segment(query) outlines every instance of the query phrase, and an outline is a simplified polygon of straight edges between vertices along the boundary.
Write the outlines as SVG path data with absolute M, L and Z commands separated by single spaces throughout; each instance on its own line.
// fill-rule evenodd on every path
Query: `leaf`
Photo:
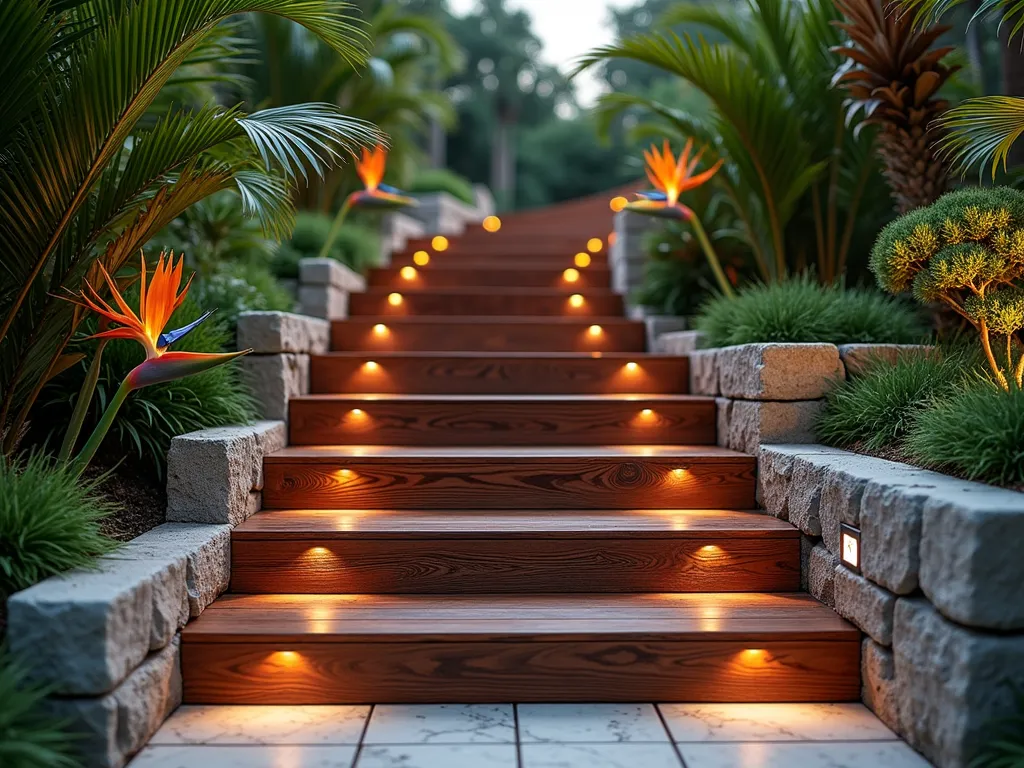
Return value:
M 993 179 L 1000 165 L 1006 170 L 1008 155 L 1013 144 L 1024 131 L 1024 99 L 1010 96 L 987 96 L 969 99 L 944 113 L 938 120 L 938 124 L 948 133 L 939 144 L 940 151 L 950 158 L 964 175 L 975 166 L 980 166 L 979 174 L 983 172 L 984 166 L 990 165 Z

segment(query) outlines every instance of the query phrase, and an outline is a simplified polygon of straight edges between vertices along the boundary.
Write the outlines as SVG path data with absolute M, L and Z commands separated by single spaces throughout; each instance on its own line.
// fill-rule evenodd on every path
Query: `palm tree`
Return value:
M 247 213 L 260 219 L 269 233 L 287 232 L 294 216 L 290 191 L 299 178 L 323 171 L 360 146 L 384 141 L 378 129 L 328 104 L 302 104 L 248 113 L 239 107 L 170 108 L 153 120 L 150 111 L 179 70 L 209 57 L 211 41 L 224 39 L 219 26 L 236 14 L 256 12 L 284 18 L 314 33 L 353 66 L 366 58 L 367 35 L 342 0 L 4 0 L 0 5 L 0 262 L 0 426 L 7 454 L 14 449 L 31 406 L 45 381 L 77 360 L 62 353 L 82 315 L 58 296 L 78 291 L 86 278 L 96 285 L 100 265 L 113 275 L 157 232 L 194 203 L 220 190 L 231 189 L 241 196 Z
M 746 4 L 677 4 L 659 23 L 663 29 L 679 24 L 714 30 L 725 42 L 710 44 L 700 37 L 669 32 L 639 35 L 592 51 L 581 61 L 580 70 L 615 58 L 646 63 L 681 78 L 705 95 L 709 106 L 703 114 L 674 109 L 640 94 L 610 93 L 600 100 L 597 108 L 606 122 L 624 109 L 640 108 L 654 115 L 666 132 L 696 140 L 726 162 L 717 179 L 736 215 L 736 234 L 751 248 L 762 280 L 782 280 L 790 270 L 813 266 L 822 281 L 831 282 L 844 274 L 856 236 L 877 230 L 881 177 L 871 150 L 874 132 L 845 121 L 844 92 L 831 86 L 831 76 L 842 59 L 829 49 L 842 43 L 841 34 L 831 23 L 841 18 L 830 0 L 793 3 L 782 0 L 751 0 Z

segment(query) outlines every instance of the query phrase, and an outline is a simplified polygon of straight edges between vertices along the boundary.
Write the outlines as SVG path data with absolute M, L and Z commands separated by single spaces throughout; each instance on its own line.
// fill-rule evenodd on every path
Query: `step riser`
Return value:
M 291 445 L 360 444 L 426 446 L 551 445 L 627 445 L 684 443 L 691 445 L 714 445 L 716 438 L 716 407 L 714 402 L 664 403 L 628 402 L 480 402 L 395 402 L 352 400 L 340 402 L 291 400 L 289 428 Z
M 722 508 L 743 509 L 754 508 L 754 457 L 684 459 L 660 458 L 546 457 L 498 458 L 432 457 L 414 458 L 397 456 L 386 458 L 350 458 L 343 464 L 336 460 L 313 462 L 307 460 L 266 458 L 265 464 L 264 508 L 364 509 L 634 509 L 640 499 L 649 508 L 684 509 Z
M 349 296 L 349 312 L 351 316 L 431 316 L 444 315 L 499 316 L 612 317 L 624 314 L 621 296 L 608 294 L 585 296 L 583 304 L 578 307 L 571 306 L 569 293 L 559 296 L 513 295 L 483 292 L 469 295 L 413 292 L 402 294 L 402 303 L 396 306 L 390 305 L 389 294 L 382 290 L 369 293 L 355 293 Z
M 734 641 L 642 642 L 613 639 L 587 642 L 437 642 L 269 643 L 185 643 L 181 646 L 185 704 L 271 704 L 292 705 L 392 703 L 593 702 L 835 702 L 860 700 L 859 641 L 775 641 L 759 645 Z
M 575 267 L 575 252 L 570 251 L 547 255 L 532 253 L 506 253 L 471 251 L 463 253 L 453 253 L 431 254 L 428 269 L 494 270 L 504 272 L 511 268 L 516 270 L 523 269 L 533 271 L 540 270 L 560 272 L 569 267 Z M 415 251 L 393 254 L 390 264 L 392 268 L 400 268 L 404 266 L 417 266 L 413 257 Z M 605 254 L 591 254 L 591 264 L 582 271 L 590 269 L 605 271 L 609 269 L 609 262 Z
M 362 539 L 350 541 L 310 540 L 237 540 L 233 541 L 231 590 L 236 593 L 465 594 L 514 593 L 767 592 L 793 592 L 800 587 L 800 542 L 795 539 L 605 539 L 555 540 L 539 535 L 535 538 L 446 540 L 438 537 L 415 540 Z
M 633 371 L 626 367 L 629 361 L 612 358 L 516 358 L 404 357 L 375 359 L 376 369 L 368 370 L 365 364 L 371 358 L 353 359 L 346 357 L 317 356 L 312 358 L 311 387 L 314 394 L 369 392 L 385 394 L 476 394 L 480 395 L 527 394 L 626 394 L 638 392 L 649 394 L 679 394 L 688 392 L 688 358 L 644 358 Z
M 379 335 L 373 330 L 378 321 L 354 318 L 347 321 L 335 322 L 332 327 L 332 348 L 336 351 L 466 351 L 499 352 L 643 352 L 646 343 L 644 326 L 640 323 L 602 323 L 603 332 L 596 336 L 589 333 L 587 322 L 573 323 L 509 323 L 496 320 L 492 323 L 473 321 L 464 324 L 423 322 L 395 323 L 389 326 L 385 334 Z
M 484 287 L 503 288 L 513 286 L 529 288 L 562 289 L 568 292 L 589 288 L 608 289 L 610 282 L 609 270 L 588 268 L 580 270 L 577 282 L 570 283 L 564 279 L 563 270 L 553 269 L 525 270 L 493 269 L 451 269 L 430 267 L 417 270 L 417 274 L 411 281 L 401 277 L 398 269 L 373 269 L 369 276 L 370 288 L 389 288 L 399 291 Z

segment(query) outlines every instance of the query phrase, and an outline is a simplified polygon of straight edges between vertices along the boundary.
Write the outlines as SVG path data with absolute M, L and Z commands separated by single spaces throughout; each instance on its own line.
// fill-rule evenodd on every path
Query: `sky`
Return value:
M 631 5 L 631 0 L 509 0 L 508 7 L 527 10 L 533 18 L 533 30 L 543 43 L 542 59 L 556 65 L 564 71 L 570 70 L 578 57 L 593 47 L 612 42 L 614 36 L 609 21 L 609 8 Z M 576 79 L 578 101 L 585 106 L 591 105 L 600 92 L 597 80 L 588 73 L 584 73 Z M 476 7 L 476 0 L 449 0 L 449 7 L 460 15 Z

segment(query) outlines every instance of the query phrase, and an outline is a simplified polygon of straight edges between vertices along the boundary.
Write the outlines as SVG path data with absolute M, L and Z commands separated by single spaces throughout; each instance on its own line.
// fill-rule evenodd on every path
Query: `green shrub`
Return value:
M 1024 768 L 1024 691 L 1019 684 L 1013 684 L 1014 703 L 1010 714 L 992 720 L 986 725 L 981 740 L 982 744 L 969 764 L 969 768 Z
M 922 465 L 984 482 L 1017 487 L 1024 486 L 1024 390 L 1011 386 L 1009 392 L 988 381 L 978 378 L 968 388 L 942 399 L 918 415 L 906 441 L 909 456 Z
M 33 454 L 22 462 L 13 462 L 0 458 L 0 603 L 12 593 L 30 586 L 52 575 L 77 567 L 89 566 L 98 556 L 111 550 L 115 543 L 101 534 L 100 520 L 115 512 L 115 507 L 96 496 L 96 482 L 80 480 L 74 472 L 40 454 Z
M 824 443 L 840 447 L 858 447 L 874 452 L 899 445 L 912 428 L 918 415 L 938 398 L 947 396 L 961 386 L 979 363 L 977 355 L 964 347 L 928 354 L 909 354 L 901 357 L 894 365 L 884 364 L 873 365 L 862 375 L 850 378 L 835 387 L 826 397 L 825 407 L 817 425 L 817 434 Z
M 49 691 L 28 681 L 27 668 L 12 657 L 6 649 L 0 647 L 0 764 L 6 768 L 75 768 L 81 764 L 73 758 L 75 737 L 65 731 L 66 724 L 44 714 L 41 706 Z
M 424 169 L 417 174 L 409 185 L 407 191 L 414 194 L 425 194 L 441 192 L 446 192 L 458 199 L 470 205 L 475 205 L 475 196 L 472 185 L 466 178 L 448 169 Z
M 299 259 L 319 257 L 324 244 L 327 240 L 332 224 L 332 217 L 317 212 L 301 212 L 297 215 L 295 228 L 290 239 L 281 245 L 274 257 L 272 271 L 277 277 L 294 279 L 298 277 Z M 371 267 L 379 263 L 381 245 L 379 232 L 369 226 L 348 220 L 340 229 L 329 256 L 345 264 L 361 274 Z
M 706 343 L 711 346 L 725 346 L 757 342 L 900 343 L 920 342 L 927 333 L 918 313 L 900 300 L 869 290 L 820 285 L 807 276 L 776 283 L 752 285 L 746 288 L 734 299 L 716 296 L 703 307 L 697 319 L 697 328 L 706 334 Z
M 218 319 L 226 324 L 233 338 L 236 329 L 238 316 L 241 312 L 271 310 L 290 311 L 294 308 L 295 298 L 277 280 L 267 267 L 253 264 L 228 264 L 221 267 L 210 277 L 197 279 L 189 293 L 199 307 L 205 310 L 216 310 Z
M 164 475 L 167 451 L 173 436 L 205 428 L 252 422 L 256 414 L 254 401 L 237 364 L 218 367 L 195 376 L 146 387 L 132 393 L 122 407 L 101 450 L 118 456 L 133 452 L 161 479 Z M 103 354 L 101 373 L 82 435 L 89 434 L 124 377 L 144 359 L 144 351 L 135 341 L 115 340 L 107 344 Z M 94 354 L 95 342 L 83 342 L 78 349 L 87 354 L 84 360 L 56 378 L 47 386 L 42 417 L 48 424 L 67 425 L 89 362 Z M 225 351 L 231 343 L 231 330 L 216 315 L 174 344 L 174 350 L 213 353 Z M 174 314 L 167 327 L 179 327 L 196 318 L 204 310 L 190 295 Z M 92 317 L 82 325 L 87 334 L 95 331 L 96 320 Z M 128 306 L 137 306 L 137 299 L 128 292 Z M 59 443 L 64 434 L 61 430 L 50 436 Z

